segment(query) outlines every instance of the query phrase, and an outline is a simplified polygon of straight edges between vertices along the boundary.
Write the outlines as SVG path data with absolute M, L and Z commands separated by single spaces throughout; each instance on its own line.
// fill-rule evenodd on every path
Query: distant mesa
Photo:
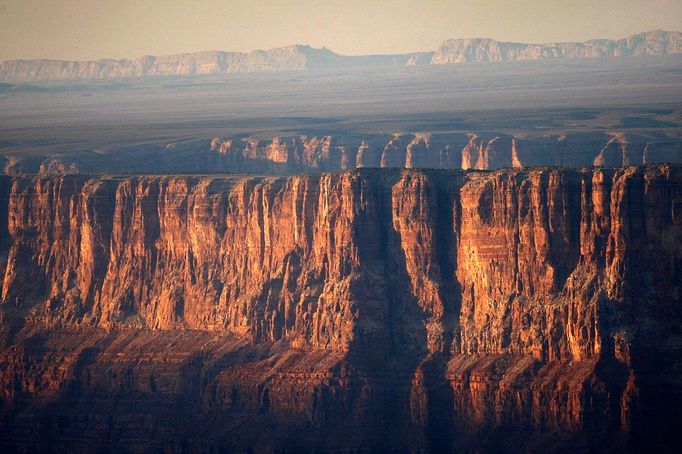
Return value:
M 632 56 L 656 56 L 682 53 L 682 34 L 678 32 L 669 32 L 661 30 L 657 30 L 634 35 L 618 40 L 597 39 L 584 42 L 575 42 L 532 44 L 501 42 L 486 38 L 464 39 L 456 39 L 445 41 L 435 52 L 429 63 L 433 64 L 442 64 L 531 60 L 548 59 L 573 58 L 623 57 Z
M 560 59 L 668 55 L 682 53 L 682 33 L 656 30 L 633 35 L 619 40 L 601 39 L 577 42 L 533 44 L 502 42 L 487 38 L 453 39 L 445 41 L 434 51 L 384 55 L 348 56 L 338 54 L 326 48 L 317 49 L 306 45 L 295 45 L 267 50 L 255 50 L 247 53 L 239 52 L 210 51 L 162 56 L 145 56 L 132 60 L 103 59 L 95 61 L 21 60 L 9 60 L 0 64 L 0 80 L 22 82 L 48 80 L 106 79 L 110 78 L 269 72 L 315 69 L 341 69 L 363 67 L 381 67 L 441 64 L 483 63 L 549 59 Z

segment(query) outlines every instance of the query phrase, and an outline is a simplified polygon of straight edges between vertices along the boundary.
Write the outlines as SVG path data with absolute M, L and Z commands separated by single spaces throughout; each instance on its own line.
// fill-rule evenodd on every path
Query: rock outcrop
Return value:
M 305 45 L 296 45 L 266 50 L 255 50 L 247 53 L 239 52 L 209 51 L 174 55 L 156 56 L 147 55 L 133 60 L 102 59 L 94 61 L 32 60 L 8 60 L 0 63 L 0 80 L 21 82 L 47 80 L 105 79 L 112 78 L 218 74 L 283 71 L 313 69 L 342 69 L 362 67 L 413 66 L 417 65 L 492 62 L 566 58 L 584 58 L 638 56 L 656 56 L 682 53 L 682 35 L 678 32 L 655 30 L 616 40 L 602 39 L 576 43 L 523 44 L 496 41 L 488 38 L 458 39 L 447 40 L 434 51 L 387 55 L 344 56 L 325 48 L 318 49 Z
M 680 284 L 682 280 L 682 167 L 661 165 L 616 169 L 510 169 L 493 172 L 432 170 L 360 169 L 344 173 L 286 177 L 164 176 L 126 177 L 50 176 L 0 177 L 0 262 L 2 279 L 0 339 L 0 446 L 10 449 L 145 449 L 186 450 L 369 449 L 385 450 L 544 449 L 664 449 L 675 439 L 680 420 Z M 310 147 L 341 152 L 333 142 L 321 140 Z M 432 145 L 423 137 L 410 141 L 411 150 Z

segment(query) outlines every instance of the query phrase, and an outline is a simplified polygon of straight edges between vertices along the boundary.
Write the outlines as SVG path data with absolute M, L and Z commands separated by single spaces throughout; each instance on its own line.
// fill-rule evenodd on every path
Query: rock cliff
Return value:
M 179 452 L 190 448 L 265 451 L 282 448 L 441 450 L 446 449 L 566 449 L 583 450 L 669 448 L 680 420 L 680 284 L 682 280 L 682 167 L 662 165 L 617 169 L 509 169 L 492 172 L 431 170 L 359 169 L 344 173 L 281 177 L 109 176 L 0 177 L 0 274 L 2 278 L 0 340 L 0 446 L 10 449 L 162 449 Z
M 682 35 L 678 32 L 655 30 L 634 35 L 618 40 L 599 39 L 578 43 L 527 44 L 503 42 L 485 38 L 447 40 L 434 51 L 387 55 L 347 56 L 338 54 L 326 48 L 317 49 L 306 45 L 296 45 L 266 50 L 256 50 L 249 52 L 208 51 L 174 55 L 156 56 L 147 55 L 133 60 L 102 59 L 94 61 L 32 60 L 8 60 L 0 63 L 0 81 L 15 81 L 102 79 L 129 77 L 142 77 L 267 72 L 313 69 L 342 69 L 362 67 L 413 66 L 417 65 L 494 62 L 565 58 L 582 58 L 671 55 L 682 53 Z
M 404 54 L 386 55 L 344 56 L 325 48 L 318 49 L 305 45 L 293 45 L 280 48 L 242 52 L 208 51 L 174 55 L 154 56 L 149 55 L 131 60 L 102 59 L 95 61 L 25 60 L 10 60 L 0 63 L 0 80 L 23 81 L 58 80 L 103 79 L 126 77 L 179 76 L 219 74 L 290 71 L 297 70 L 395 66 L 415 65 L 428 63 L 434 52 L 419 52 Z
M 373 167 L 388 167 L 485 170 L 545 166 L 575 166 L 616 167 L 666 162 L 677 163 L 682 162 L 682 145 L 677 138 L 654 133 L 615 131 L 607 133 L 579 133 L 526 137 L 516 137 L 506 134 L 484 133 L 405 133 L 360 135 L 346 134 L 319 136 L 308 135 L 279 137 L 268 139 L 238 138 L 212 138 L 209 149 L 225 158 L 234 166 L 260 163 L 264 169 L 270 164 L 293 170 L 343 171 L 354 168 Z
M 400 168 L 484 170 L 545 166 L 610 167 L 663 163 L 682 163 L 682 143 L 676 133 L 665 134 L 659 131 L 633 131 L 615 130 L 610 132 L 593 132 L 521 136 L 493 132 L 361 134 L 346 133 L 329 135 L 304 134 L 265 138 L 221 137 L 170 145 L 141 144 L 134 147 L 123 147 L 100 153 L 77 151 L 69 153 L 27 153 L 23 150 L 4 150 L 4 174 L 36 173 L 46 175 L 85 173 L 172 173 L 176 172 L 272 174 L 320 172 L 338 172 L 356 168 L 396 167 Z
M 661 30 L 655 30 L 634 35 L 618 40 L 599 39 L 582 42 L 574 42 L 533 44 L 502 42 L 486 38 L 462 39 L 453 39 L 445 41 L 435 52 L 430 63 L 438 64 L 493 62 L 565 58 L 588 58 L 634 56 L 679 54 L 682 50 L 682 34 L 678 32 L 668 32 Z

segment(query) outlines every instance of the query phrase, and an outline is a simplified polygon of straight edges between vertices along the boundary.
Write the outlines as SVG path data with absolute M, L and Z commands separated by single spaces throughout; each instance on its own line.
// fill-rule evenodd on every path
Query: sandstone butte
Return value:
M 475 171 L 360 169 L 343 173 L 282 177 L 168 176 L 110 177 L 88 175 L 0 177 L 0 272 L 2 277 L 0 339 L 0 446 L 3 450 L 162 451 L 206 450 L 271 451 L 280 449 L 379 450 L 610 450 L 659 452 L 676 448 L 681 422 L 682 166 L 657 165 L 616 169 L 554 169 Z

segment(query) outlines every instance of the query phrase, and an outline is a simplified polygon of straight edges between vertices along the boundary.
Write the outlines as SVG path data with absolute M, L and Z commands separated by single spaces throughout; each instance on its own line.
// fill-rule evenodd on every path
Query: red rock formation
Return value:
M 615 446 L 634 449 L 649 436 L 664 444 L 672 439 L 679 416 L 679 365 L 680 287 L 682 268 L 682 168 L 663 165 L 615 170 L 504 170 L 493 172 L 370 170 L 290 177 L 21 177 L 0 179 L 0 264 L 3 275 L 0 372 L 0 445 L 13 449 L 42 449 L 48 441 L 64 449 L 132 448 L 180 450 L 184 447 L 269 450 L 281 447 L 343 449 L 493 449 L 513 443 L 520 449 L 602 449 Z M 332 153 L 335 143 L 329 139 L 317 144 Z M 431 146 L 424 137 L 411 146 Z
M 33 173 L 52 175 L 83 173 L 216 174 L 226 173 L 276 175 L 318 172 L 338 172 L 356 168 L 380 167 L 490 170 L 502 168 L 519 168 L 545 166 L 610 167 L 664 163 L 682 163 L 682 143 L 676 135 L 653 130 L 636 132 L 622 129 L 609 132 L 593 132 L 523 136 L 517 137 L 500 133 L 438 133 L 352 134 L 279 136 L 268 138 L 247 138 L 235 137 L 166 144 L 150 144 L 121 148 L 96 154 L 79 152 L 55 155 L 40 153 L 6 152 L 4 158 L 4 173 L 14 175 Z
M 285 165 L 285 170 L 306 170 L 339 171 L 363 167 L 387 167 L 490 170 L 501 168 L 518 168 L 549 165 L 574 166 L 615 167 L 653 163 L 682 161 L 682 151 L 677 140 L 616 131 L 609 133 L 590 133 L 517 138 L 511 136 L 491 134 L 428 133 L 357 136 L 353 135 L 276 137 L 270 140 L 212 138 L 210 149 L 230 158 L 229 166 L 237 169 L 246 162 L 259 165 L 267 171 L 267 163 Z

